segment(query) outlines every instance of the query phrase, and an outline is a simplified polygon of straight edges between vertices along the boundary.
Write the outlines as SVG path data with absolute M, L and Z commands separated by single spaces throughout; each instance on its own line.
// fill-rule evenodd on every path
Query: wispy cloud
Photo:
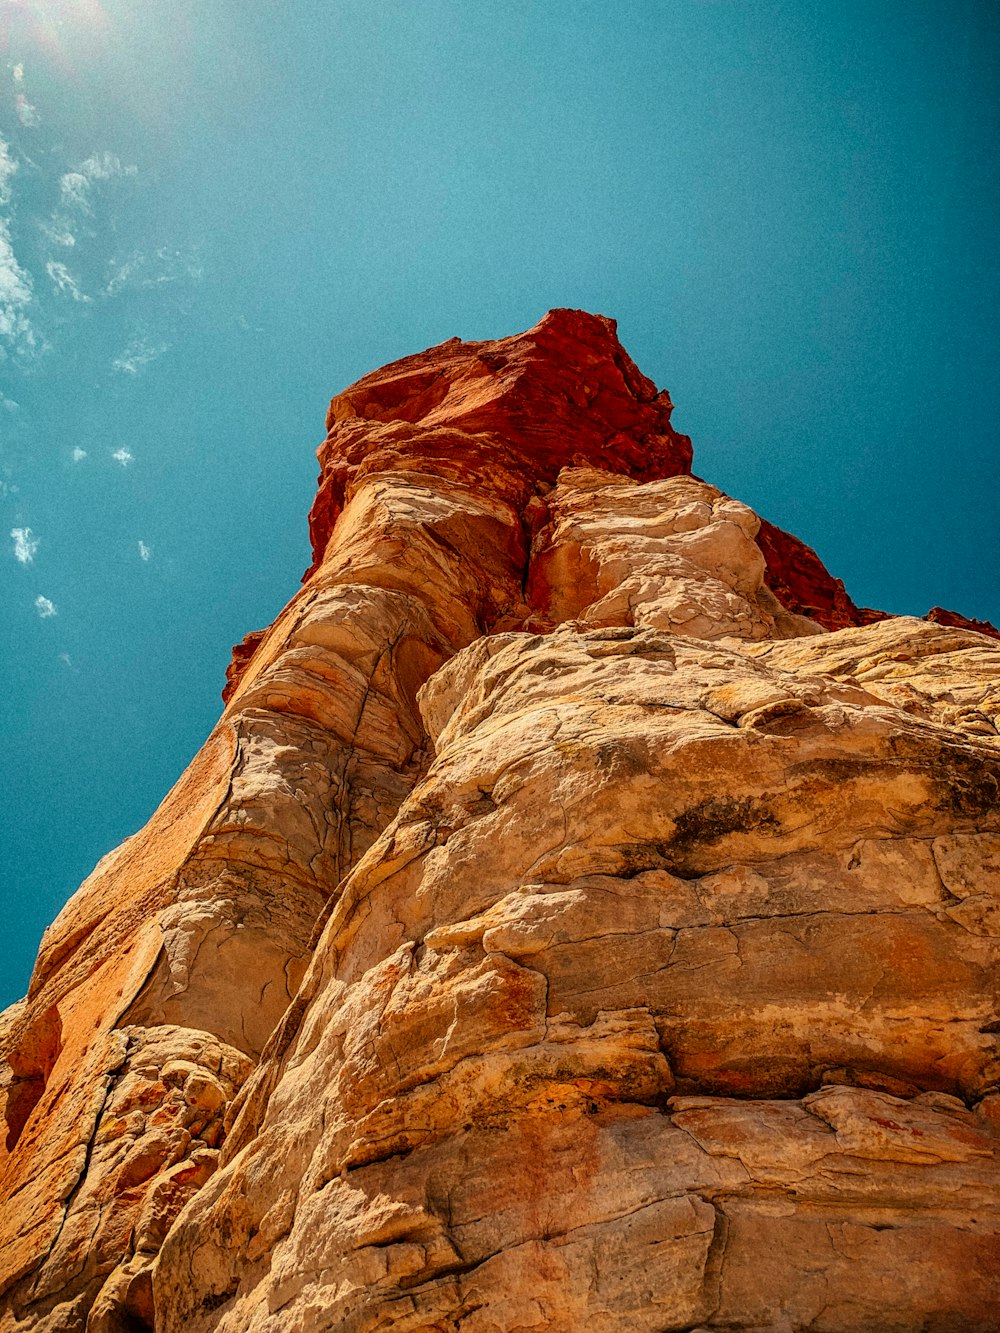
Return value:
M 13 80 L 15 92 L 15 108 L 18 119 L 23 127 L 36 127 L 41 121 L 36 107 L 31 104 L 24 91 L 24 65 L 19 63 L 13 67 Z
M 23 93 L 17 93 L 15 99 L 15 108 L 17 116 L 22 126 L 29 128 L 37 127 L 40 123 L 40 117 L 36 107 L 30 103 Z
M 135 376 L 139 374 L 151 363 L 166 352 L 168 347 L 164 344 L 154 345 L 142 337 L 129 344 L 121 354 L 112 363 L 112 368 L 118 372 Z
M 74 463 L 78 463 L 87 457 L 87 451 L 79 446 L 75 446 L 71 453 L 71 458 Z
M 88 214 L 92 212 L 92 207 L 90 199 L 92 181 L 82 173 L 78 171 L 71 171 L 63 175 L 60 180 L 60 200 L 64 207 L 76 209 Z
M 19 409 L 19 405 L 15 400 L 8 397 L 0 391 L 0 409 L 10 414 L 16 413 Z
M 28 314 L 33 295 L 31 276 L 18 262 L 13 249 L 9 218 L 0 217 L 0 344 L 4 343 L 13 350 L 24 354 L 37 348 L 38 340 Z M 12 180 L 18 168 L 5 141 L 0 138 L 0 206 L 10 206 L 12 195 Z M 0 361 L 6 355 L 0 345 Z
M 106 151 L 102 153 L 94 153 L 81 164 L 80 169 L 89 179 L 95 181 L 134 176 L 138 173 L 136 166 L 123 164 L 118 156 Z
M 151 546 L 147 545 L 144 541 L 139 540 L 138 545 L 138 549 L 140 558 L 143 562 L 147 562 L 151 559 L 153 551 Z
M 62 174 L 59 179 L 59 203 L 47 220 L 39 223 L 42 232 L 51 244 L 64 248 L 76 246 L 79 237 L 86 238 L 95 236 L 94 223 L 98 191 L 103 184 L 137 175 L 136 166 L 123 164 L 120 158 L 109 152 L 99 152 L 91 155 L 76 166 Z
M 39 595 L 35 598 L 34 605 L 38 614 L 41 619 L 46 619 L 51 618 L 57 615 L 57 609 L 54 603 L 48 598 L 42 595 Z
M 56 214 L 51 220 L 38 222 L 38 226 L 43 234 L 51 244 L 68 248 L 74 247 L 77 242 L 76 236 L 69 226 L 67 220 Z
M 180 282 L 199 282 L 203 276 L 203 268 L 196 258 L 194 253 L 160 247 L 150 252 L 136 251 L 124 261 L 114 260 L 109 267 L 109 276 L 104 290 L 106 295 L 114 296 L 124 289 L 152 289 Z
M 13 552 L 17 561 L 23 565 L 31 564 L 39 546 L 39 540 L 34 537 L 29 527 L 11 529 L 10 535 L 13 541 Z
M 65 264 L 57 261 L 48 261 L 46 265 L 46 271 L 57 291 L 70 297 L 77 302 L 88 303 L 93 299 L 81 290 L 77 281 L 69 271 Z
M 60 199 L 63 207 L 90 215 L 93 211 L 92 195 L 95 183 L 137 175 L 137 168 L 132 165 L 124 165 L 117 156 L 109 152 L 94 153 L 73 170 L 63 174 L 60 180 Z
M 10 204 L 11 198 L 11 180 L 17 169 L 17 161 L 11 157 L 8 144 L 0 137 L 0 205 Z
M 31 351 L 37 346 L 37 340 L 35 332 L 27 312 L 32 300 L 33 290 L 30 274 L 19 265 L 13 250 L 8 222 L 0 217 L 0 339 L 17 351 Z
M 127 467 L 134 459 L 134 455 L 130 451 L 122 447 L 112 453 L 111 457 L 120 463 L 123 467 Z

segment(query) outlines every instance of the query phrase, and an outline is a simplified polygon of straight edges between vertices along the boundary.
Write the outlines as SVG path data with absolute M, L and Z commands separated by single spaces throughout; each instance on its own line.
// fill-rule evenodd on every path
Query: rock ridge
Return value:
M 808 547 L 692 473 L 691 443 L 670 426 L 671 400 L 636 368 L 605 317 L 557 309 L 526 333 L 482 343 L 451 340 L 367 375 L 332 399 L 310 523 L 314 562 L 284 612 L 234 650 L 220 723 L 148 825 L 102 861 L 45 934 L 27 997 L 0 1021 L 6 1134 L 0 1156 L 0 1329 L 5 1333 L 275 1333 L 546 1330 L 944 1333 L 1000 1327 L 1000 649 L 994 627 L 935 608 L 923 619 L 859 608 Z

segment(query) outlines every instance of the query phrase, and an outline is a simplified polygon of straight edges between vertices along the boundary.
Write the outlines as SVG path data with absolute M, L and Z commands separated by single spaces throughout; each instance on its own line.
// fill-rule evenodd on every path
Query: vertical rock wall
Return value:
M 950 612 L 922 621 L 859 609 L 809 550 L 690 473 L 690 444 L 670 428 L 670 400 L 638 372 L 604 318 L 557 310 L 526 334 L 491 343 L 450 342 L 376 372 L 333 399 L 311 526 L 316 558 L 301 590 L 274 624 L 236 651 L 221 723 L 148 826 L 102 862 L 46 934 L 27 1000 L 5 1016 L 7 1157 L 0 1168 L 0 1329 L 125 1331 L 512 1330 L 991 1330 L 999 1326 L 1000 806 L 1000 643 Z

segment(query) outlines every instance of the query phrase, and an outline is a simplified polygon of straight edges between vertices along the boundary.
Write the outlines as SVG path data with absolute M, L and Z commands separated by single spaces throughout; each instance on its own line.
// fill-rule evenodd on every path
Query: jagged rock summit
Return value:
M 0 1329 L 7 1333 L 301 1333 L 742 1330 L 746 1333 L 985 1333 L 1000 1327 L 1000 801 L 1000 646 L 991 627 L 936 609 L 923 620 L 860 609 L 808 548 L 692 474 L 690 443 L 670 427 L 670 398 L 639 373 L 603 317 L 554 310 L 529 332 L 489 343 L 448 342 L 369 375 L 333 399 L 311 523 L 315 563 L 276 623 L 236 648 L 219 725 L 148 825 L 104 859 L 45 934 L 27 998 L 1 1017 L 5 1130 L 0 1169 Z

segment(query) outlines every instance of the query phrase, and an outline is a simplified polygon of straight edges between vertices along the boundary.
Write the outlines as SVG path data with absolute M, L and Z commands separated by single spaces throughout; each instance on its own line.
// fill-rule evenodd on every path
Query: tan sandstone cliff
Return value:
M 1000 1328 L 1000 645 L 992 628 L 937 609 L 923 620 L 859 609 L 808 548 L 690 473 L 690 443 L 670 428 L 671 401 L 633 366 L 606 318 L 555 310 L 527 333 L 491 343 L 448 342 L 368 376 L 333 399 L 311 524 L 315 564 L 277 622 L 236 649 L 221 722 L 147 827 L 104 859 L 45 934 L 27 999 L 0 1020 L 6 1135 L 0 1146 L 0 1329 L 7 1333 L 302 1333 L 743 1330 L 747 1333 L 983 1333 Z

